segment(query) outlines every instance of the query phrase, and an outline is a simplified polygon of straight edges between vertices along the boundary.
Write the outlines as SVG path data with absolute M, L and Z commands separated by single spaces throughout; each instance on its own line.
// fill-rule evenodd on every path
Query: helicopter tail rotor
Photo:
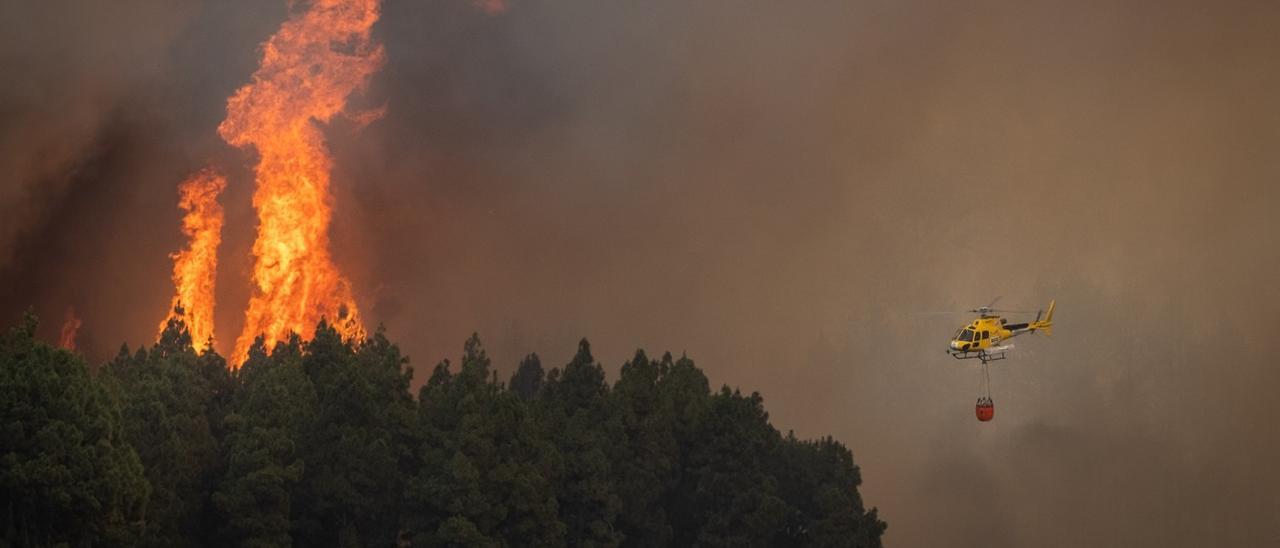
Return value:
M 1052 336 L 1053 316 L 1056 300 L 1051 300 L 1046 313 L 1044 319 L 1040 321 L 1040 313 L 1037 314 L 1037 320 L 1030 325 L 1035 331 L 1040 332 L 1047 336 Z

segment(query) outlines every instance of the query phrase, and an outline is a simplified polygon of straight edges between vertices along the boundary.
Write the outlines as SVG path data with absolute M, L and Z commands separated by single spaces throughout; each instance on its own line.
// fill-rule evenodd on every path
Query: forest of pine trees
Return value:
M 770 424 L 760 396 L 723 388 L 713 392 L 705 375 L 688 358 L 652 358 L 638 350 L 611 386 L 585 339 L 568 365 L 546 371 L 535 353 L 524 358 L 508 382 L 500 382 L 477 336 L 466 341 L 459 363 L 438 363 L 414 398 L 408 361 L 380 330 L 358 345 L 345 342 L 323 322 L 310 342 L 295 338 L 268 350 L 259 342 L 235 372 L 211 349 L 196 349 L 181 322 L 171 322 L 153 348 L 127 349 L 95 369 L 77 355 L 35 339 L 36 321 L 31 315 L 0 339 L 0 546 L 726 546 L 879 546 L 886 524 L 864 508 L 857 488 L 862 480 L 848 448 L 830 438 L 808 441 L 781 434 Z

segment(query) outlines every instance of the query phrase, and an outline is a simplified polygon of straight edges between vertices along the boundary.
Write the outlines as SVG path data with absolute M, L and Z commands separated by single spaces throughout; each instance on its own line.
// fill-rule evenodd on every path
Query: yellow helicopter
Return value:
M 997 313 L 1004 312 L 1017 312 L 992 308 L 1001 297 L 997 297 L 990 304 L 968 311 L 979 314 L 978 318 L 957 330 L 946 350 L 948 354 L 957 359 L 979 359 L 984 366 L 988 362 L 1006 359 L 1006 351 L 1013 348 L 1011 344 L 1002 344 L 1014 337 L 1027 333 L 1040 332 L 1046 335 L 1052 335 L 1053 318 L 1055 301 L 1051 300 L 1045 313 L 1038 312 L 1034 321 L 1022 323 L 1009 323 Z
M 1026 311 L 999 310 L 992 307 L 1002 297 L 996 297 L 990 304 L 967 311 L 980 316 L 958 330 L 949 342 L 946 352 L 955 359 L 977 359 L 981 361 L 983 371 L 980 386 L 981 393 L 975 406 L 976 418 L 983 423 L 994 419 L 994 402 L 991 396 L 990 376 L 988 366 L 990 362 L 1006 359 L 1006 352 L 1014 347 L 1006 342 L 1012 338 L 1026 333 L 1039 332 L 1052 335 L 1053 315 L 1056 301 L 1050 300 L 1046 315 L 1043 310 L 1037 312 L 1035 320 L 1023 323 L 1010 323 L 998 313 L 1030 313 Z M 927 312 L 919 314 L 950 314 L 950 312 Z

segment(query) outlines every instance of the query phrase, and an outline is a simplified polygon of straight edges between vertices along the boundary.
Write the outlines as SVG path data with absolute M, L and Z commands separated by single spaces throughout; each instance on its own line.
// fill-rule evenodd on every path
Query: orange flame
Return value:
M 217 249 L 220 244 L 223 221 L 223 211 L 217 199 L 227 184 L 224 177 L 208 168 L 193 175 L 181 184 L 179 207 L 187 212 L 183 219 L 183 232 L 189 239 L 188 248 L 171 255 L 174 261 L 173 279 L 176 290 L 168 316 L 160 323 L 159 331 L 163 332 L 169 320 L 178 318 L 184 321 L 196 346 L 201 346 L 213 339 Z
M 228 100 L 228 116 L 218 129 L 222 137 L 233 146 L 254 147 L 260 155 L 256 170 L 257 187 L 253 201 L 259 217 L 258 237 L 253 247 L 255 262 L 253 272 L 254 292 L 251 297 L 243 331 L 236 342 L 232 363 L 241 364 L 255 338 L 262 334 L 269 348 L 292 333 L 306 333 L 325 317 L 347 338 L 363 336 L 363 329 L 348 280 L 338 272 L 330 257 L 328 231 L 331 219 L 330 168 L 332 162 L 316 122 L 327 122 L 344 109 L 348 95 L 363 88 L 383 62 L 383 48 L 371 42 L 370 29 L 379 17 L 379 0 L 315 0 L 295 14 L 264 44 L 261 63 L 250 82 Z
M 61 348 L 74 351 L 76 346 L 75 342 L 78 331 L 82 324 L 82 322 L 75 313 L 73 306 L 68 308 L 65 313 L 64 320 L 61 330 L 59 344 Z

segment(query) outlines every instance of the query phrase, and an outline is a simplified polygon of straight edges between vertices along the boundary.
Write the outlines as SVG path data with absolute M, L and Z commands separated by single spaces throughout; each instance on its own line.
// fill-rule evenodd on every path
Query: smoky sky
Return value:
M 774 425 L 806 437 L 831 434 L 851 447 L 864 474 L 863 496 L 891 524 L 885 540 L 894 546 L 1257 546 L 1280 542 L 1277 340 L 1280 144 L 1280 12 L 1266 3 L 829 2 L 517 0 L 495 17 L 466 1 L 388 0 L 375 31 L 388 60 L 352 108 L 386 107 L 386 117 L 364 128 L 340 119 L 325 128 L 335 160 L 333 250 L 366 315 L 406 349 L 421 380 L 436 361 L 456 355 L 465 336 L 478 330 L 504 376 L 527 351 L 555 366 L 569 360 L 577 339 L 586 336 L 611 375 L 634 350 L 687 352 L 714 382 L 762 392 Z M 67 306 L 84 319 L 79 345 L 93 362 L 109 358 L 122 342 L 148 344 L 172 294 L 169 254 L 182 246 L 176 184 L 210 164 L 229 175 L 217 314 L 222 349 L 237 334 L 248 294 L 253 232 L 251 153 L 230 148 L 215 135 L 229 95 L 252 75 L 261 44 L 289 13 L 285 2 L 136 1 L 5 3 L 0 12 L 0 311 L 11 323 L 32 306 L 52 341 Z M 1057 298 L 1054 337 L 1019 337 L 1009 360 L 991 366 L 995 421 L 974 420 L 980 368 L 944 355 L 945 340 L 967 318 L 912 313 L 972 308 L 997 296 L 1006 307 L 1034 310 Z

